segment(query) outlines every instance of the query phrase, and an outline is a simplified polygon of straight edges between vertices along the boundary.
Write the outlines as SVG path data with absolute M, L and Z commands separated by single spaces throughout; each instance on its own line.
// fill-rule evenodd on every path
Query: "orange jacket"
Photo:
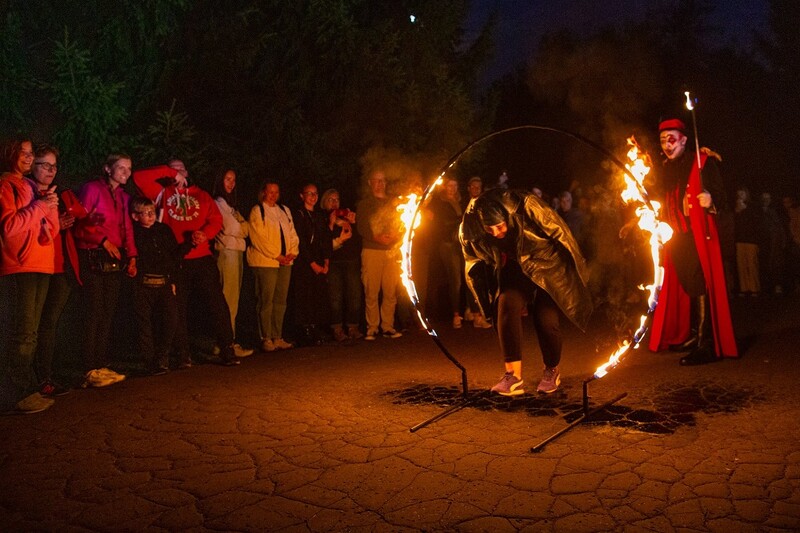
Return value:
M 4 173 L 0 178 L 0 237 L 2 244 L 0 255 L 0 275 L 34 272 L 52 274 L 54 270 L 54 239 L 58 238 L 59 226 L 57 208 L 49 208 L 43 201 L 39 200 L 34 182 L 11 173 Z

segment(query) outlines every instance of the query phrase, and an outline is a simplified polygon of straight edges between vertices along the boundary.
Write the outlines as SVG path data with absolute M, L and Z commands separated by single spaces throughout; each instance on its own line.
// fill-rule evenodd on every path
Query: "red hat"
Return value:
M 659 124 L 659 132 L 667 130 L 677 130 L 684 133 L 687 128 L 682 120 L 675 118 L 663 120 Z

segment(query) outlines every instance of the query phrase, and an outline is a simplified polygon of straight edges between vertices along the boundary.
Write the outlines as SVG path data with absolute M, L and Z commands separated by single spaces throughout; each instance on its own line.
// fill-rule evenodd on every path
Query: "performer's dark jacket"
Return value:
M 534 195 L 520 191 L 501 189 L 491 189 L 482 194 L 502 205 L 507 213 L 508 237 L 517 236 L 516 257 L 523 273 L 535 284 L 550 295 L 564 314 L 581 330 L 585 329 L 592 310 L 591 296 L 587 286 L 589 271 L 575 239 L 563 219 L 541 199 Z M 504 259 L 502 250 L 492 243 L 492 239 L 486 232 L 474 207 L 464 214 L 459 233 L 465 259 L 466 281 L 485 316 L 493 316 L 492 307 L 499 295 L 499 278 Z
M 661 351 L 688 338 L 690 330 L 690 298 L 706 294 L 709 300 L 716 353 L 718 357 L 738 357 L 731 319 L 716 220 L 716 206 L 724 205 L 725 193 L 719 169 L 714 159 L 701 152 L 702 173 L 698 171 L 696 151 L 687 151 L 674 160 L 666 160 L 656 176 L 656 184 L 650 187 L 663 202 L 660 218 L 671 226 L 674 233 L 672 239 L 665 244 L 663 257 L 664 279 L 654 315 L 649 346 L 652 351 Z M 715 206 L 705 209 L 700 206 L 696 196 L 705 190 L 710 193 Z

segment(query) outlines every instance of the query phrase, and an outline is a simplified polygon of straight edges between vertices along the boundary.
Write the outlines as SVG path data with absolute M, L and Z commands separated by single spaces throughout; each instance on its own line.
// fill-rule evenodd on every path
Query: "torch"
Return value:
M 686 105 L 687 110 L 691 112 L 696 150 L 696 161 L 698 169 L 698 176 L 701 190 L 703 190 L 702 169 L 699 142 L 695 109 L 695 104 L 697 100 L 693 101 L 689 91 L 685 91 Z M 705 230 L 705 238 L 710 241 L 711 238 L 707 224 L 704 224 Z

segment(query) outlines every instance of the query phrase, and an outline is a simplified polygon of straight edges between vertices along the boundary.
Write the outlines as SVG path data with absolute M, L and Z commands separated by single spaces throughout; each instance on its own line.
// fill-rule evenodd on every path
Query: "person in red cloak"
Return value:
M 708 151 L 701 150 L 699 160 L 695 151 L 686 151 L 687 140 L 685 123 L 678 119 L 667 119 L 659 124 L 660 144 L 666 158 L 658 173 L 656 186 L 664 201 L 661 216 L 674 230 L 673 238 L 664 245 L 664 262 L 665 276 L 654 317 L 649 346 L 652 351 L 670 350 L 689 353 L 680 359 L 680 364 L 686 366 L 710 363 L 725 357 L 739 357 L 731 319 L 716 220 L 717 205 L 723 206 L 725 194 L 720 173 L 714 157 L 710 157 Z

